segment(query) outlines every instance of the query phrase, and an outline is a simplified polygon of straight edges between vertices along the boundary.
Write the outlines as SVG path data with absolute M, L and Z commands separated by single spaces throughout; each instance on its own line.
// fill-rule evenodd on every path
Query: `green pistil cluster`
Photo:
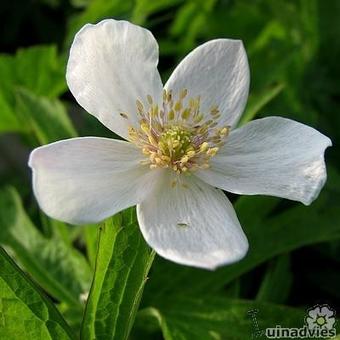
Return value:
M 161 133 L 160 139 L 158 145 L 163 154 L 169 156 L 172 161 L 177 161 L 183 156 L 189 152 L 194 150 L 191 144 L 192 137 L 192 133 L 182 127 L 178 126 L 173 126 Z

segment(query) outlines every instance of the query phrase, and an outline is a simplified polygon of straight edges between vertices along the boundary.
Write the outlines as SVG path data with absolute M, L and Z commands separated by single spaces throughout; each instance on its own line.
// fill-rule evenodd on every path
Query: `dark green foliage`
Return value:
M 132 222 L 118 214 L 116 217 L 109 220 L 99 229 L 99 236 L 97 256 L 93 282 L 89 295 L 83 321 L 81 336 L 85 339 L 113 339 L 122 340 L 127 339 L 135 317 L 147 278 L 148 273 L 153 261 L 155 254 L 146 244 L 139 230 L 135 217 Z M 128 214 L 129 210 L 124 213 Z M 135 215 L 132 210 L 131 214 Z
M 0 299 L 1 303 L 0 314 L 0 335 L 1 339 L 23 339 L 27 338 L 44 340 L 47 339 L 74 339 L 71 331 L 62 317 L 50 301 L 41 291 L 16 265 L 2 248 L 0 248 Z

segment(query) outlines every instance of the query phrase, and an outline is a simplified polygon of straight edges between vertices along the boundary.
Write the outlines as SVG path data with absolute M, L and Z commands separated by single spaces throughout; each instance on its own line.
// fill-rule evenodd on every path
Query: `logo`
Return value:
M 335 311 L 328 306 L 329 305 L 323 304 L 325 305 L 317 305 L 312 308 L 308 309 L 306 319 L 305 317 L 305 322 L 309 329 L 315 329 L 317 328 L 330 330 L 334 328 L 335 322 L 336 321 L 335 316 Z
M 336 320 L 336 312 L 328 305 L 325 304 L 321 305 L 316 305 L 313 307 L 308 309 L 304 321 L 305 324 L 300 328 L 290 328 L 277 325 L 274 327 L 261 330 L 257 319 L 258 309 L 249 311 L 248 313 L 251 318 L 253 326 L 253 332 L 252 337 L 256 338 L 264 336 L 269 339 L 292 338 L 297 338 L 301 339 L 306 338 L 310 339 L 313 338 L 334 338 L 336 334 L 335 324 Z

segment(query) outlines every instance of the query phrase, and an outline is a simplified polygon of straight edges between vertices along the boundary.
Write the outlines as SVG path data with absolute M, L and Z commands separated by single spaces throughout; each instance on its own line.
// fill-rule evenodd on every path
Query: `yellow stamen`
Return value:
M 218 147 L 216 147 L 208 149 L 206 153 L 207 153 L 207 155 L 211 156 L 215 156 L 217 152 L 219 149 Z
M 182 103 L 179 101 L 178 100 L 175 104 L 174 109 L 176 112 L 181 110 L 182 108 Z
M 203 142 L 200 147 L 200 151 L 203 152 L 204 152 L 208 149 L 209 145 L 207 142 Z
M 174 110 L 170 110 L 168 114 L 168 118 L 169 120 L 173 120 L 175 116 Z
M 129 140 L 137 145 L 141 150 L 146 159 L 139 163 L 149 165 L 150 169 L 163 168 L 169 168 L 177 174 L 186 173 L 186 176 L 199 169 L 205 169 L 209 167 L 210 159 L 216 155 L 220 147 L 224 145 L 224 140 L 229 133 L 230 126 L 218 127 L 218 120 L 221 115 L 217 106 L 212 106 L 208 112 L 208 117 L 206 113 L 200 112 L 201 102 L 201 97 L 188 98 L 188 90 L 184 89 L 174 94 L 171 90 L 163 90 L 163 103 L 159 107 L 150 95 L 136 100 L 136 110 L 139 115 L 139 128 L 131 127 L 128 128 Z M 129 119 L 128 113 L 120 112 L 121 118 Z M 172 187 L 176 185 L 177 181 L 174 181 L 171 185 Z
M 149 95 L 147 95 L 147 100 L 150 106 L 151 105 L 153 104 L 153 100 L 151 96 Z

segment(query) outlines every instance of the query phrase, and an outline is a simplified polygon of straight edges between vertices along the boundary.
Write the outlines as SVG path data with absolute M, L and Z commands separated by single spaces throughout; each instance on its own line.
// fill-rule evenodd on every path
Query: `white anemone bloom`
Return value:
M 318 195 L 326 179 L 324 152 L 331 143 L 330 139 L 312 128 L 286 118 L 272 117 L 255 120 L 240 128 L 235 128 L 246 105 L 249 85 L 249 71 L 247 58 L 242 42 L 238 40 L 220 39 L 210 41 L 193 50 L 178 66 L 163 87 L 157 68 L 158 60 L 158 45 L 152 34 L 147 30 L 125 21 L 105 20 L 95 25 L 87 24 L 77 34 L 71 47 L 66 76 L 69 88 L 79 104 L 107 127 L 127 141 L 93 137 L 75 138 L 57 142 L 35 149 L 30 156 L 29 164 L 33 170 L 33 189 L 39 205 L 48 216 L 73 224 L 96 223 L 130 206 L 137 205 L 137 215 L 141 231 L 148 244 L 160 255 L 178 263 L 211 269 L 240 260 L 247 252 L 248 244 L 231 203 L 221 189 L 238 194 L 261 194 L 277 196 L 310 204 Z

